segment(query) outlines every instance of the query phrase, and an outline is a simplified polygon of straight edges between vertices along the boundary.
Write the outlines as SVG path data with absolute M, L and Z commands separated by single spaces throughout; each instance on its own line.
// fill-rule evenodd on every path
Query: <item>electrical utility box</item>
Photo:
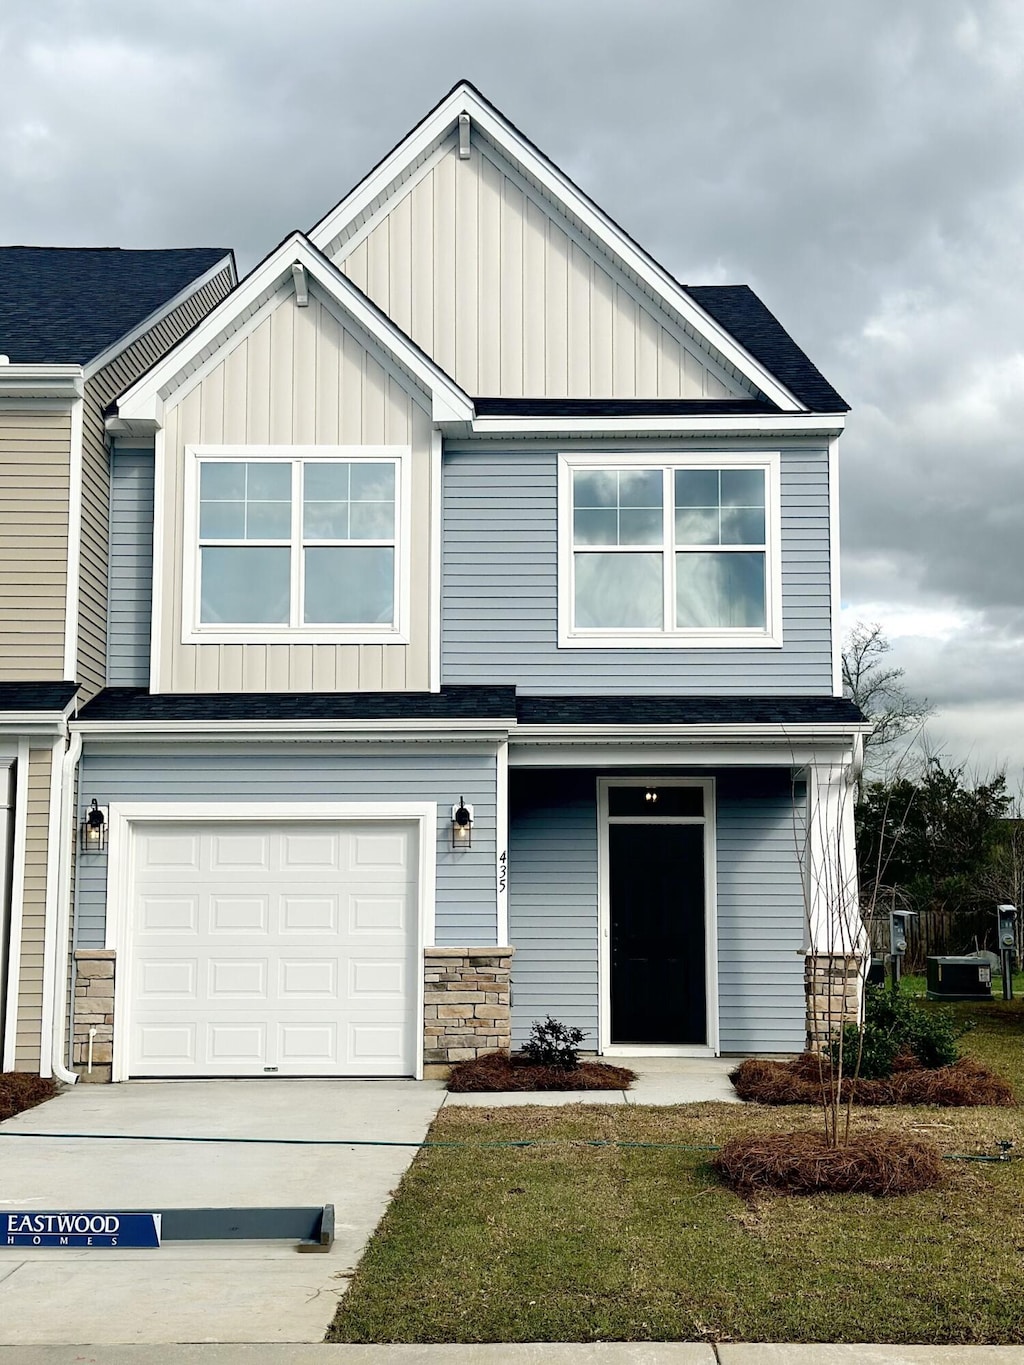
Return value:
M 927 999 L 948 1001 L 963 1000 L 991 999 L 992 970 L 989 963 L 976 957 L 962 956 L 947 956 L 927 958 Z

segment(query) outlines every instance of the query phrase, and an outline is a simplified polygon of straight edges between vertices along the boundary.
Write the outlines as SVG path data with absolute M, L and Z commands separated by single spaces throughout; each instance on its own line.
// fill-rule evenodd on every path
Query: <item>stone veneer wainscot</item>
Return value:
M 74 1013 L 72 1066 L 83 1082 L 110 1082 L 112 1073 L 112 1058 L 115 980 L 115 951 L 103 949 L 89 950 L 79 949 L 74 954 L 76 970 L 74 994 Z M 90 1029 L 95 1029 L 92 1041 L 92 1071 L 88 1072 Z
M 514 948 L 505 946 L 477 948 L 425 948 L 424 1037 L 424 1077 L 444 1077 L 453 1063 L 472 1059 L 486 1052 L 511 1048 L 510 1005 L 510 969 Z

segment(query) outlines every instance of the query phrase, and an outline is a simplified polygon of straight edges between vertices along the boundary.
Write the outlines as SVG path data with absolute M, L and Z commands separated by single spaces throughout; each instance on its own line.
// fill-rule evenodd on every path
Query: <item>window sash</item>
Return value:
M 569 600 L 571 630 L 574 634 L 598 637 L 605 635 L 654 639 L 670 636 L 683 638 L 722 633 L 732 637 L 763 637 L 771 628 L 773 593 L 772 574 L 779 572 L 772 555 L 772 535 L 773 499 L 769 464 L 710 460 L 697 464 L 686 462 L 627 467 L 631 473 L 660 472 L 663 482 L 662 508 L 663 528 L 661 543 L 625 543 L 605 544 L 576 541 L 576 474 L 598 471 L 620 474 L 624 466 L 612 464 L 590 465 L 569 464 L 568 540 L 571 578 Z M 764 590 L 763 601 L 764 625 L 755 626 L 712 625 L 695 627 L 677 625 L 677 555 L 689 552 L 707 554 L 762 554 Z M 761 474 L 764 538 L 758 541 L 730 544 L 685 541 L 676 539 L 675 473 L 679 470 L 721 472 L 736 470 Z M 615 555 L 642 553 L 662 556 L 663 607 L 661 627 L 587 626 L 578 624 L 576 559 L 583 554 Z M 720 525 L 722 502 L 718 506 Z
M 310 635 L 365 633 L 392 636 L 398 632 L 401 607 L 403 484 L 403 462 L 398 456 L 376 452 L 362 457 L 349 452 L 318 456 L 294 455 L 285 452 L 263 455 L 252 452 L 212 452 L 195 455 L 193 560 L 195 596 L 191 627 L 199 634 L 211 635 L 277 632 L 283 637 Z M 204 465 L 223 463 L 257 463 L 261 461 L 291 465 L 291 521 L 290 536 L 249 538 L 204 536 L 200 533 L 202 473 Z M 390 464 L 394 469 L 393 534 L 387 537 L 325 538 L 304 535 L 304 476 L 307 468 L 326 463 L 354 465 L 367 463 Z M 393 552 L 392 620 L 385 623 L 358 621 L 330 623 L 304 621 L 306 549 L 329 549 L 333 548 L 390 548 Z M 202 616 L 202 551 L 207 548 L 234 549 L 286 548 L 290 555 L 290 596 L 288 621 L 269 625 L 264 621 L 203 621 Z

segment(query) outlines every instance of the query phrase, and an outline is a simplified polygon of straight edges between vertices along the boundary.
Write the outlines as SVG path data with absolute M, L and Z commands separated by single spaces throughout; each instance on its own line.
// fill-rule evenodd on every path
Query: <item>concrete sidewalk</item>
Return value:
M 842 1345 L 635 1343 L 594 1344 L 317 1346 L 313 1345 L 246 1345 L 112 1346 L 99 1349 L 60 1347 L 0 1348 L 0 1365 L 1023 1365 L 1024 1346 L 1000 1347 L 975 1346 L 965 1347 L 870 1345 Z

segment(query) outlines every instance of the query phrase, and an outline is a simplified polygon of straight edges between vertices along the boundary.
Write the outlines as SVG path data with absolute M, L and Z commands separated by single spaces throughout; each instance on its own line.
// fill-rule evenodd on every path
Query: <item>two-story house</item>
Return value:
M 72 843 L 57 836 L 63 797 L 65 827 L 73 818 L 74 753 L 69 760 L 68 722 L 79 700 L 93 697 L 106 681 L 109 512 L 109 473 L 103 408 L 188 331 L 236 282 L 233 256 L 221 249 L 141 250 L 0 247 L 0 893 L 0 1069 L 49 1070 L 55 983 L 65 981 L 64 961 L 56 962 L 59 883 L 70 885 Z
M 838 647 L 838 440 L 847 406 L 748 288 L 681 286 L 471 86 L 461 83 L 310 232 L 290 235 L 158 362 L 120 394 L 106 421 L 112 449 L 108 684 L 70 725 L 81 748 L 77 821 L 95 801 L 103 833 L 83 831 L 73 898 L 60 911 L 56 960 L 69 948 L 79 970 L 70 1021 L 54 1009 L 54 1053 L 109 1076 L 411 1075 L 521 1038 L 546 1013 L 583 1028 L 599 1053 L 799 1051 L 821 962 L 847 952 L 853 871 L 849 783 L 865 725 L 841 693 Z

